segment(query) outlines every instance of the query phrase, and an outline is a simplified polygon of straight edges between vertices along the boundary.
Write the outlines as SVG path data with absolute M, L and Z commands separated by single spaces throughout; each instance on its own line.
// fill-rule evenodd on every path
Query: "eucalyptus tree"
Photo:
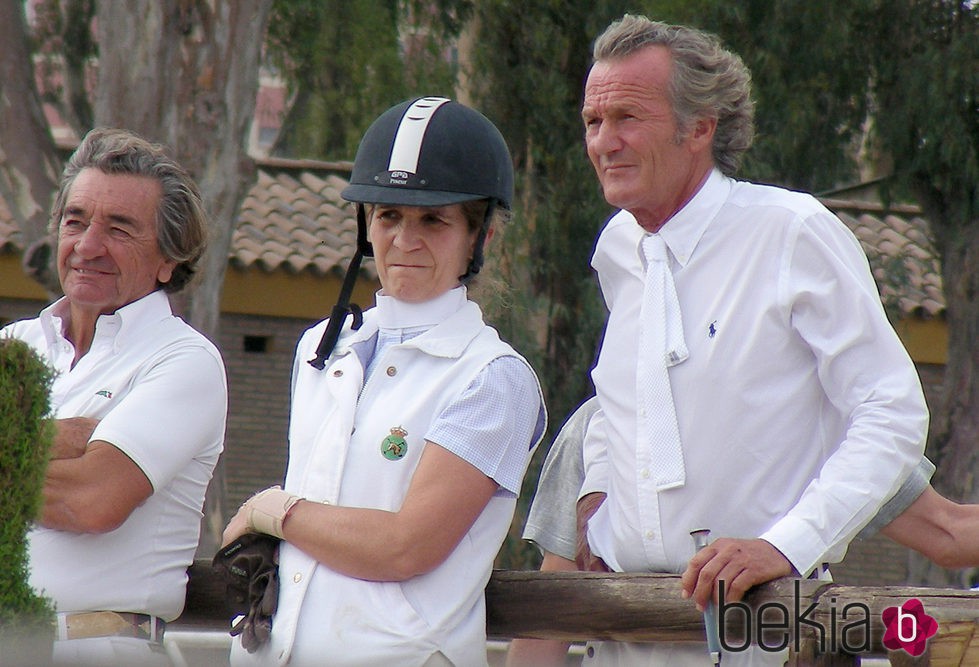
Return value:
M 0 71 L 0 104 L 4 121 L 0 126 L 0 193 L 12 206 L 25 241 L 34 242 L 30 254 L 38 268 L 47 263 L 53 239 L 45 241 L 47 216 L 57 183 L 61 157 L 54 151 L 51 130 L 41 113 L 41 93 L 34 80 L 37 60 L 45 98 L 78 136 L 95 126 L 127 127 L 153 141 L 165 143 L 199 183 L 212 223 L 212 239 L 201 265 L 201 279 L 187 291 L 187 301 L 177 305 L 193 325 L 213 339 L 217 333 L 220 295 L 238 208 L 254 178 L 255 167 L 247 152 L 247 135 L 255 108 L 261 52 L 271 0 L 161 0 L 149 3 L 97 2 L 93 0 L 46 0 L 31 5 L 35 13 L 34 32 L 30 33 L 21 0 L 0 0 L 0 33 L 9 52 Z M 221 483 L 219 474 L 208 495 L 208 528 L 203 537 L 202 552 L 215 547 L 225 523 L 221 507 Z

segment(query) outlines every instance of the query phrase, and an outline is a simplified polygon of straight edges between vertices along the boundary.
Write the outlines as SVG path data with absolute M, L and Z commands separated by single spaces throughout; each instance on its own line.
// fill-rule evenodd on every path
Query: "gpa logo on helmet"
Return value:
M 410 177 L 409 172 L 396 170 L 389 173 L 389 184 L 407 185 Z
M 406 186 L 411 188 L 424 186 L 425 181 L 419 178 L 418 174 L 403 170 L 392 170 L 379 173 L 374 177 L 374 182 L 378 185 L 386 187 L 393 186 Z

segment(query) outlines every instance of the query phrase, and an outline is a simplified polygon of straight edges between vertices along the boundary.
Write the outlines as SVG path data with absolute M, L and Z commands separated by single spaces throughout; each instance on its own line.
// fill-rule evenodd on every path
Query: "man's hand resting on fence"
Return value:
M 693 598 L 699 610 L 705 609 L 709 601 L 718 599 L 719 582 L 723 580 L 725 601 L 739 601 L 750 587 L 794 573 L 793 567 L 780 551 L 767 541 L 760 539 L 719 538 L 694 555 L 681 577 L 683 598 Z

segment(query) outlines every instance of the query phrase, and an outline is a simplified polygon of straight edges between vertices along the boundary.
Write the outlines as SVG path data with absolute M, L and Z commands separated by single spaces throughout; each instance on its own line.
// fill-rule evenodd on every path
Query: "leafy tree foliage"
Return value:
M 736 3 L 704 1 L 690 7 L 685 21 L 719 35 L 729 48 L 740 55 L 753 75 L 753 92 L 756 103 L 756 140 L 745 161 L 740 177 L 816 192 L 853 182 L 859 177 L 856 160 L 868 109 L 866 62 L 855 53 L 865 37 L 853 15 L 859 2 L 807 2 L 792 0 L 747 0 Z
M 489 317 L 517 348 L 526 354 L 540 376 L 552 422 L 550 430 L 554 434 L 569 413 L 591 392 L 588 371 L 593 360 L 604 315 L 588 264 L 595 237 L 610 210 L 604 202 L 583 147 L 580 113 L 582 86 L 590 55 L 590 41 L 604 19 L 591 2 L 492 1 L 475 3 L 475 46 L 470 63 L 472 90 L 476 106 L 497 123 L 509 143 L 517 171 L 517 199 L 513 223 L 489 254 L 490 269 L 497 268 L 511 287 L 485 306 Z M 517 568 L 531 564 L 536 554 L 519 540 L 527 503 L 535 488 L 539 466 L 548 447 L 542 445 L 527 477 L 519 513 L 500 559 L 502 566 Z
M 385 109 L 412 95 L 452 95 L 457 66 L 448 45 L 458 24 L 444 16 L 431 16 L 424 11 L 425 3 L 407 3 L 396 0 L 363 0 L 355 3 L 342 0 L 274 0 L 267 38 L 268 60 L 288 82 L 292 102 L 272 153 L 281 156 L 327 159 L 352 159 L 364 131 L 373 119 Z
M 583 82 L 590 56 L 590 36 L 603 21 L 592 3 L 515 2 L 500 0 L 476 3 L 477 48 L 472 55 L 473 93 L 477 106 L 499 125 L 509 142 L 518 174 L 515 222 L 496 253 L 513 288 L 500 308 L 490 310 L 508 338 L 528 353 L 541 376 L 552 415 L 558 422 L 590 392 L 587 372 L 597 344 L 602 315 L 588 265 L 595 236 L 609 213 L 583 148 L 580 109 Z

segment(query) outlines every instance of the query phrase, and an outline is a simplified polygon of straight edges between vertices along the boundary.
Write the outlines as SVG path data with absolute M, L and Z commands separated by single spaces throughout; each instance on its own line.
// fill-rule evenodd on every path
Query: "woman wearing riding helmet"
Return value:
M 375 307 L 363 313 L 347 304 L 348 288 L 330 318 L 308 330 L 300 340 L 294 366 L 288 467 L 284 489 L 269 489 L 248 500 L 225 531 L 225 544 L 248 532 L 267 532 L 282 537 L 279 555 L 279 598 L 269 641 L 253 653 L 234 647 L 233 664 L 348 665 L 474 665 L 486 663 L 484 588 L 512 518 L 523 475 L 546 424 L 539 384 L 531 367 L 483 321 L 479 306 L 468 300 L 465 284 L 481 267 L 484 241 L 493 237 L 493 221 L 508 217 L 513 185 L 512 164 L 503 138 L 491 122 L 474 110 L 443 98 L 423 98 L 398 104 L 380 116 L 367 131 L 358 150 L 350 183 L 341 196 L 357 204 L 361 238 L 353 272 L 361 254 L 374 255 L 381 284 Z

